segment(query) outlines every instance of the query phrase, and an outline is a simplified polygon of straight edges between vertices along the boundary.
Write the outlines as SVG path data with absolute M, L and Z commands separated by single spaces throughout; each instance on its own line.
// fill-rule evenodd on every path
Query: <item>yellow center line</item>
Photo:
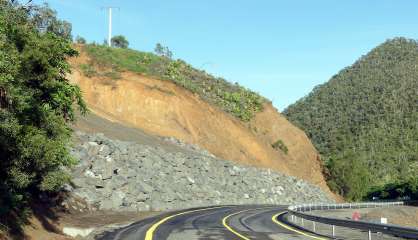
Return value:
M 244 236 L 236 231 L 231 227 L 227 224 L 227 219 L 231 217 L 237 215 L 241 213 L 250 211 L 255 210 L 266 209 L 271 208 L 273 207 L 268 207 L 266 208 L 262 208 L 248 209 L 236 212 L 228 215 L 222 219 L 222 223 L 225 228 L 240 238 L 240 239 L 245 240 L 251 240 L 251 239 L 245 236 Z
M 277 220 L 279 216 L 284 214 L 288 212 L 285 211 L 277 214 L 273 216 L 272 217 L 272 221 L 277 224 L 286 229 L 297 233 L 310 238 L 318 240 L 328 240 L 328 238 L 325 238 L 312 235 L 302 231 L 294 228 Z
M 167 221 L 173 218 L 183 215 L 196 212 L 209 210 L 223 208 L 226 206 L 221 206 L 223 207 L 217 207 L 205 208 L 201 209 L 193 210 L 182 212 L 172 215 L 166 217 L 154 224 L 148 229 L 146 233 L 145 240 L 153 240 L 153 237 L 155 232 L 158 227 Z

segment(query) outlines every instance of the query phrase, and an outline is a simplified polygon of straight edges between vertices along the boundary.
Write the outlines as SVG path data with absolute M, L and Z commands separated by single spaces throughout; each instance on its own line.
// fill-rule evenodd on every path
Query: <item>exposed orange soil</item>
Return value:
M 31 240 L 36 240 L 40 239 L 45 240 L 69 240 L 73 239 L 73 238 L 66 236 L 61 233 L 61 231 L 55 223 L 51 221 L 48 221 L 48 223 L 43 223 L 38 219 L 36 217 L 32 217 L 30 220 L 30 224 L 26 226 L 25 225 L 24 231 L 25 235 L 22 239 Z
M 102 227 L 114 224 L 126 224 L 144 219 L 144 218 L 153 216 L 160 213 L 156 212 L 143 212 L 139 213 L 135 212 L 125 212 L 121 213 L 108 211 L 104 212 L 76 213 L 66 213 L 60 212 L 56 213 L 56 219 L 50 219 L 42 217 L 32 216 L 29 220 L 29 224 L 23 227 L 24 236 L 5 237 L 0 234 L 0 240 L 16 239 L 33 240 L 71 240 L 75 238 L 64 235 L 62 232 L 63 227 L 94 228 L 100 229 Z
M 162 136 L 173 136 L 186 142 L 199 145 L 218 157 L 244 164 L 276 170 L 286 174 L 298 177 L 320 186 L 325 190 L 329 191 L 323 178 L 318 154 L 304 132 L 292 125 L 270 104 L 265 104 L 263 111 L 257 114 L 250 123 L 244 123 L 201 99 L 196 95 L 168 81 L 159 80 L 129 72 L 124 72 L 121 79 L 113 80 L 102 77 L 87 78 L 78 69 L 79 64 L 87 63 L 88 59 L 82 51 L 80 57 L 69 60 L 74 68 L 70 78 L 73 83 L 77 83 L 81 87 L 85 99 L 91 111 L 107 119 L 139 128 L 149 133 Z M 282 140 L 289 149 L 288 155 L 272 148 L 271 144 L 278 139 Z

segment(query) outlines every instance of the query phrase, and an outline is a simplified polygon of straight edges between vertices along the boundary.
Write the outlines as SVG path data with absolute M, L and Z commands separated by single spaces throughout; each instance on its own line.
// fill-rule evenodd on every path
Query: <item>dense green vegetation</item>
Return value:
M 87 110 L 81 96 L 80 89 L 67 81 L 66 74 L 71 70 L 65 59 L 77 54 L 68 38 L 68 25 L 57 20 L 54 14 L 43 15 L 46 6 L 40 7 L 24 7 L 16 3 L 0 0 L 0 135 L 0 225 L 16 228 L 28 215 L 29 205 L 42 193 L 51 193 L 60 189 L 63 183 L 69 182 L 69 175 L 62 169 L 75 163 L 75 159 L 70 156 L 68 149 L 70 142 L 71 131 L 67 123 L 74 120 L 74 105 L 78 105 L 83 112 Z
M 383 200 L 390 199 L 418 200 L 418 176 L 414 176 L 416 177 L 411 177 L 407 179 L 399 180 L 392 183 L 387 184 L 383 186 L 379 186 L 371 188 L 367 196 L 368 200 L 369 199 L 377 198 Z
M 379 188 L 383 189 L 390 184 L 406 181 L 418 174 L 418 46 L 416 41 L 402 38 L 398 38 L 388 41 L 374 49 L 351 66 L 344 69 L 336 75 L 328 82 L 315 88 L 311 93 L 286 109 L 284 113 L 291 121 L 305 131 L 321 154 L 327 167 L 327 174 L 329 186 L 349 199 L 357 200 L 367 196 L 368 192 Z M 371 190 L 368 186 L 375 186 Z
M 255 113 L 261 110 L 264 99 L 259 95 L 237 84 L 232 84 L 221 78 L 217 78 L 203 71 L 194 68 L 182 60 L 173 60 L 171 51 L 157 43 L 156 54 L 136 51 L 131 49 L 119 48 L 111 48 L 101 45 L 89 44 L 84 46 L 85 51 L 87 52 L 91 59 L 90 65 L 96 68 L 104 66 L 112 72 L 118 72 L 128 70 L 133 72 L 151 76 L 165 80 L 169 80 L 197 94 L 205 100 L 219 107 L 225 111 L 244 121 L 249 121 Z M 92 74 L 92 68 L 84 66 L 84 72 L 88 74 Z M 102 68 L 102 70 L 97 72 L 110 71 Z

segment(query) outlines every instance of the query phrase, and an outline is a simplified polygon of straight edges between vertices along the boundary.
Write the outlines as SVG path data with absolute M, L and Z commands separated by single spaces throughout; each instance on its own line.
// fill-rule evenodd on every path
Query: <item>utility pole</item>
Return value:
M 111 47 L 112 30 L 112 9 L 119 9 L 118 7 L 114 7 L 108 6 L 110 7 L 102 7 L 103 10 L 104 8 L 108 9 L 108 18 L 109 16 L 108 25 L 108 37 L 107 42 L 109 47 Z

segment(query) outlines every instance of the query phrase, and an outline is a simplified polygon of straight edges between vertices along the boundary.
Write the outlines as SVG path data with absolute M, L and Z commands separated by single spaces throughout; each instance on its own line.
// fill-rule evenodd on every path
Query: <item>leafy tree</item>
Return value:
M 50 12 L 45 7 L 28 9 L 7 1 L 0 1 L 0 66 L 0 197 L 0 221 L 8 218 L 4 216 L 15 216 L 21 213 L 40 192 L 52 192 L 57 190 L 71 178 L 63 169 L 75 163 L 68 150 L 71 133 L 68 123 L 74 120 L 75 103 L 83 113 L 87 110 L 78 87 L 70 84 L 66 78 L 70 68 L 66 61 L 68 57 L 74 56 L 78 53 L 72 48 L 67 34 L 56 33 L 54 27 L 49 31 L 41 31 L 38 27 L 37 17 L 42 11 Z
M 128 40 L 122 35 L 118 35 L 113 37 L 112 37 L 111 41 L 111 45 L 118 48 L 128 48 L 129 44 Z
M 418 76 L 418 45 L 416 41 L 403 38 L 396 38 L 387 41 L 356 61 L 353 65 L 342 70 L 325 84 L 315 87 L 311 93 L 286 109 L 284 113 L 291 121 L 305 131 L 321 154 L 329 171 L 328 178 L 331 187 L 349 198 L 360 199 L 365 196 L 371 186 L 381 186 L 401 181 L 417 174 L 418 170 Z M 357 175 L 361 178 L 366 177 L 369 181 L 361 184 L 353 178 Z
M 171 51 L 168 47 L 164 47 L 162 44 L 158 43 L 157 43 L 155 48 L 154 51 L 158 56 L 165 57 L 169 59 L 173 59 L 172 58 L 173 55 Z
M 86 39 L 80 36 L 78 36 L 75 38 L 75 42 L 78 44 L 86 44 Z
M 375 197 L 383 200 L 386 199 L 395 199 L 414 200 L 418 200 L 418 177 L 414 176 L 404 180 L 391 183 L 381 186 L 376 186 L 371 189 L 368 193 L 366 199 L 371 199 Z
M 47 3 L 43 3 L 45 4 L 41 6 L 32 6 L 31 13 L 31 20 L 35 25 L 39 31 L 44 32 L 51 32 L 66 39 L 71 40 L 72 38 L 71 32 L 72 30 L 72 24 L 64 20 L 57 19 L 57 12 L 51 9 Z

